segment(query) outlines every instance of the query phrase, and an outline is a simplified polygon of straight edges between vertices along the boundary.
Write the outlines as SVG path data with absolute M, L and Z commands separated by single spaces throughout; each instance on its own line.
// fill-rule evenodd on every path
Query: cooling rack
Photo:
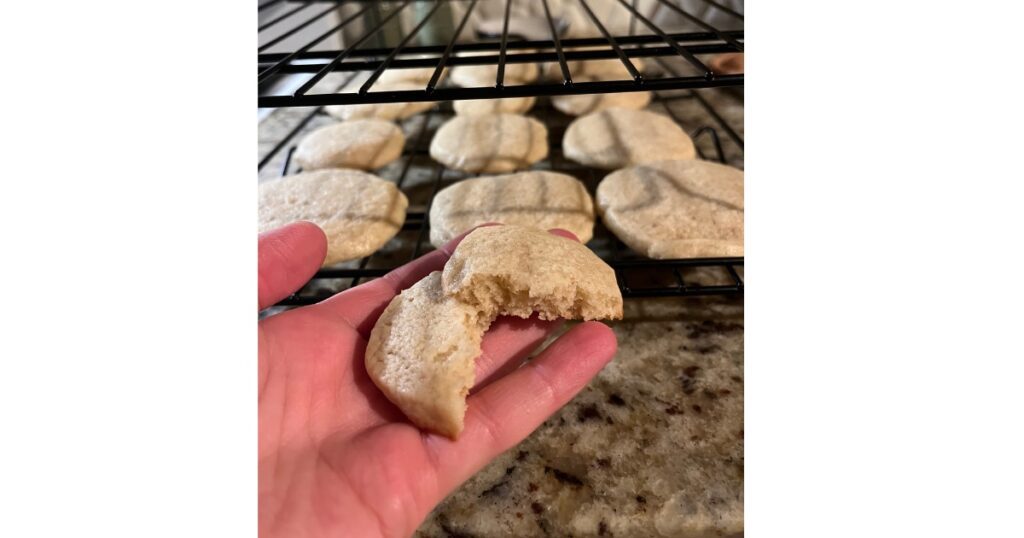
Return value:
M 281 302 L 280 306 L 312 304 L 365 280 L 381 276 L 396 267 L 433 249 L 429 241 L 429 210 L 434 196 L 439 190 L 460 180 L 479 176 L 449 169 L 429 158 L 429 145 L 436 128 L 454 114 L 450 103 L 442 103 L 403 123 L 407 141 L 400 160 L 375 173 L 395 182 L 411 201 L 406 220 L 398 235 L 373 255 L 335 267 L 320 270 L 302 290 Z M 743 293 L 743 257 L 664 260 L 652 260 L 633 253 L 597 220 L 593 238 L 586 244 L 613 268 L 624 297 L 735 295 Z M 682 126 L 694 139 L 701 158 L 736 165 L 742 163 L 743 139 L 702 92 L 721 90 L 686 91 L 656 93 L 651 108 L 665 113 Z M 553 108 L 547 98 L 541 98 L 529 115 L 545 123 L 549 133 L 549 157 L 531 168 L 566 173 L 580 180 L 593 196 L 606 171 L 589 168 L 563 158 L 561 142 L 565 129 L 573 119 Z M 297 143 L 315 124 L 333 122 L 319 107 L 297 118 L 297 122 L 258 162 L 263 179 L 299 172 L 290 159 Z M 678 105 L 687 105 L 691 113 L 689 118 L 681 118 Z
M 259 26 L 258 65 L 259 107 L 315 106 L 333 104 L 427 101 L 702 88 L 743 85 L 743 74 L 715 74 L 701 57 L 711 54 L 743 51 L 743 14 L 715 0 L 699 0 L 704 9 L 700 14 L 669 0 L 650 0 L 642 7 L 637 0 L 615 0 L 616 14 L 604 20 L 595 11 L 594 0 L 564 0 L 562 4 L 549 5 L 549 0 L 387 0 L 290 2 L 282 0 L 269 0 L 259 5 L 260 12 L 273 9 L 274 16 Z M 395 91 L 370 91 L 386 69 L 433 68 L 433 75 L 422 89 Z M 494 85 L 468 88 L 448 87 L 441 83 L 446 68 L 461 65 L 497 65 Z M 545 39 L 523 39 L 509 31 L 513 8 L 528 2 L 543 7 L 541 20 L 548 31 Z M 505 65 L 524 62 L 558 64 L 562 79 L 523 84 L 506 84 Z M 624 65 L 623 80 L 583 81 L 573 79 L 573 63 L 602 59 L 617 59 Z M 500 32 L 485 41 L 469 23 L 484 3 L 505 8 Z M 366 78 L 357 88 L 337 89 L 323 88 L 326 77 L 335 72 L 362 72 Z M 641 74 L 634 63 L 637 58 L 679 59 L 679 68 L 657 74 Z M 556 8 L 574 9 L 578 16 L 573 31 L 586 37 L 565 37 L 561 17 L 552 14 Z M 334 50 L 322 48 L 340 35 L 346 35 L 347 48 Z M 658 23 L 655 13 L 666 13 L 682 23 L 669 26 Z M 628 32 L 613 36 L 612 22 L 628 20 Z M 275 84 L 288 77 L 301 77 L 298 87 Z M 728 27 L 708 22 L 709 13 L 728 21 Z M 307 40 L 305 35 L 320 24 L 330 27 Z

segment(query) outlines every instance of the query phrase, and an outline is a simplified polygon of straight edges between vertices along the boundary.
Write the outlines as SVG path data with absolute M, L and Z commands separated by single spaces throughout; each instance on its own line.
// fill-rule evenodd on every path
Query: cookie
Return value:
M 743 256 L 743 223 L 744 215 L 743 172 L 732 167 L 700 160 L 672 160 L 652 163 L 620 170 L 608 175 L 599 185 L 596 198 L 598 209 L 606 226 L 634 251 L 658 259 L 674 258 Z
M 435 71 L 435 67 L 411 68 L 396 68 L 392 67 L 383 71 L 376 83 L 370 90 L 376 89 L 381 84 L 406 83 L 416 83 L 419 89 L 424 89 L 426 84 L 430 79 Z M 442 79 L 444 75 L 444 70 L 442 70 Z
M 534 104 L 537 98 L 531 97 L 502 98 L 498 99 L 460 100 L 453 102 L 453 107 L 456 114 L 473 116 L 488 115 L 503 113 L 522 114 L 530 110 Z
M 350 168 L 366 170 L 377 169 L 397 159 L 401 154 L 405 139 L 401 129 L 391 122 L 380 120 L 369 119 L 342 122 L 318 128 L 301 140 L 293 155 L 293 161 L 305 171 L 326 168 Z
M 545 171 L 527 171 L 507 175 L 482 177 L 460 181 L 438 192 L 434 198 L 429 213 L 431 243 L 440 247 L 459 234 L 476 226 L 489 222 L 528 226 L 543 230 L 560 228 L 573 232 L 584 244 L 592 237 L 594 221 L 593 201 L 582 183 L 569 175 Z
M 333 105 L 325 106 L 324 110 L 331 116 L 344 121 L 356 119 L 402 120 L 432 108 L 436 103 L 428 101 L 417 102 L 378 103 L 347 105 Z M 379 81 L 370 88 L 370 93 L 389 91 L 424 90 L 424 84 L 410 81 L 384 82 Z
M 393 183 L 368 173 L 355 170 L 331 169 L 297 174 L 259 184 L 259 231 L 266 231 L 295 221 L 304 220 L 317 224 L 326 234 L 328 245 L 324 266 L 369 255 L 386 243 L 401 229 L 406 216 L 407 198 Z
M 537 312 L 541 319 L 622 319 L 622 297 L 613 270 L 587 247 L 577 241 L 532 228 L 511 225 L 479 227 L 461 241 L 444 268 L 442 282 L 446 293 L 484 313 L 510 315 L 526 318 Z
M 647 111 L 616 108 L 611 108 L 582 116 L 573 121 L 566 130 L 563 140 L 563 152 L 567 158 L 587 166 L 611 170 L 654 161 L 674 159 L 695 159 L 696 150 L 692 140 L 676 123 L 666 116 Z
M 620 59 L 612 59 L 567 61 L 573 81 L 598 81 L 621 80 L 632 80 L 632 76 Z M 547 80 L 558 82 L 564 81 L 559 62 L 545 64 L 544 75 Z M 630 61 L 639 72 L 643 72 L 646 65 L 642 58 L 630 58 Z M 588 49 L 575 49 L 579 51 Z
M 497 70 L 497 63 L 481 65 L 461 65 L 451 68 L 450 79 L 453 84 L 463 87 L 492 87 L 496 86 Z M 517 63 L 506 62 L 503 83 L 508 86 L 527 84 L 535 81 L 540 73 L 536 63 L 523 62 Z M 473 55 L 496 55 L 497 51 L 484 51 Z M 527 50 L 515 51 L 515 54 L 531 52 Z
M 579 116 L 610 108 L 642 109 L 648 105 L 652 98 L 651 92 L 644 91 L 626 92 L 574 95 L 560 95 L 551 97 L 552 106 L 566 115 Z M 589 77 L 584 76 L 579 78 L 579 82 L 592 81 Z
M 454 438 L 462 431 L 467 397 L 475 379 L 475 360 L 481 353 L 482 335 L 492 320 L 480 316 L 475 308 L 446 295 L 442 287 L 441 272 L 435 271 L 398 295 L 388 305 L 372 329 L 365 353 L 365 364 L 369 376 L 381 391 L 417 426 Z
M 472 116 L 458 115 L 441 126 L 434 135 L 429 151 L 432 158 L 450 168 L 472 173 L 498 173 L 509 172 L 526 168 L 546 157 L 548 153 L 547 130 L 539 121 L 524 116 L 511 114 L 497 114 L 486 116 Z

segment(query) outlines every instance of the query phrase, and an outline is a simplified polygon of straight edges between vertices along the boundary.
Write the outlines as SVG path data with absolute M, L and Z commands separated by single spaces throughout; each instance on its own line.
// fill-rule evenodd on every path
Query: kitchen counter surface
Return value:
M 743 530 L 743 299 L 672 299 L 626 301 L 625 320 L 611 324 L 620 342 L 615 359 L 576 398 L 519 445 L 501 456 L 439 505 L 416 534 L 421 537 L 490 536 L 729 536 Z

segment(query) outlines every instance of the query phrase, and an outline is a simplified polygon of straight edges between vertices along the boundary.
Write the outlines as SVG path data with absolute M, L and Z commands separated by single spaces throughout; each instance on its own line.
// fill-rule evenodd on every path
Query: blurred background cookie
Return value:
M 473 173 L 501 173 L 524 169 L 546 157 L 548 153 L 547 128 L 535 119 L 513 114 L 497 114 L 485 116 L 473 116 L 457 115 L 439 128 L 433 138 L 429 150 L 432 158 L 450 168 Z
M 563 150 L 566 157 L 584 165 L 605 169 L 615 169 L 648 162 L 670 159 L 692 159 L 697 156 L 693 142 L 680 126 L 667 117 L 650 111 L 611 108 L 576 118 L 567 128 L 563 140 Z
M 405 140 L 402 130 L 392 122 L 373 119 L 365 119 L 342 122 L 321 127 L 313 131 L 300 141 L 293 156 L 294 162 L 305 170 L 328 168 L 352 168 L 366 170 L 374 170 L 392 162 L 400 156 Z

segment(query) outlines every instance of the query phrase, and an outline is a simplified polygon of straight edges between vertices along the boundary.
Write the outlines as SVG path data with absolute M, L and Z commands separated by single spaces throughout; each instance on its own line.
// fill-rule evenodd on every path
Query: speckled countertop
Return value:
M 627 299 L 624 320 L 611 324 L 620 342 L 616 357 L 585 390 L 522 443 L 494 461 L 438 506 L 417 532 L 418 537 L 589 536 L 730 536 L 743 533 L 743 311 L 742 298 Z M 309 109 L 279 109 L 259 123 L 259 152 L 262 157 Z M 705 91 L 701 93 L 742 136 L 743 118 L 742 100 L 725 91 Z M 370 267 L 404 262 L 415 232 L 398 235 L 371 260 Z M 674 101 L 673 108 L 689 131 L 710 123 L 706 113 L 691 100 Z M 403 189 L 410 196 L 410 210 L 421 209 L 428 196 L 429 178 L 418 176 L 415 165 Z M 742 151 L 737 145 L 722 140 L 727 162 L 743 167 Z M 260 174 L 260 181 L 279 176 L 283 151 Z M 720 279 L 711 273 L 693 272 L 684 275 L 688 282 Z M 403 126 L 407 134 L 415 133 L 419 119 L 414 117 Z M 707 153 L 713 151 L 709 137 L 695 141 Z M 310 129 L 333 120 L 319 116 L 306 128 Z
M 478 536 L 731 536 L 743 530 L 743 299 L 713 299 L 651 299 L 626 301 L 625 320 L 611 324 L 620 342 L 615 359 L 575 399 L 518 446 L 501 456 L 438 506 L 417 533 L 419 537 Z

